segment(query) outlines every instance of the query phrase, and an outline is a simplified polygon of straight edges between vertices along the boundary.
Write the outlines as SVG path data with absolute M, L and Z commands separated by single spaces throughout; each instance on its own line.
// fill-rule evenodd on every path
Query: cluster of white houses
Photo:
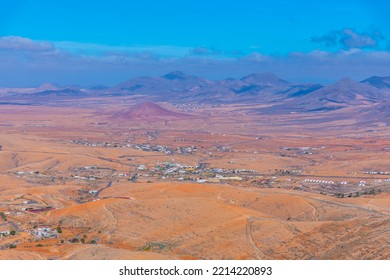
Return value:
M 41 227 L 34 229 L 30 231 L 30 234 L 36 238 L 38 239 L 47 238 L 56 238 L 58 235 L 57 231 L 52 229 L 48 227 Z
M 181 154 L 191 154 L 197 151 L 197 148 L 194 146 L 182 146 L 175 148 L 171 148 L 166 146 L 160 145 L 152 145 L 147 143 L 141 144 L 137 144 L 110 142 L 91 142 L 85 139 L 80 140 L 78 139 L 74 139 L 69 141 L 70 143 L 87 146 L 93 147 L 114 148 L 130 148 L 150 152 L 159 152 L 168 154 L 172 154 L 176 153 Z
M 335 184 L 335 182 L 333 181 L 320 180 L 316 179 L 305 179 L 304 182 L 311 183 L 327 184 Z
M 369 174 L 384 175 L 390 175 L 390 172 L 384 171 L 378 171 L 372 170 L 374 171 L 368 171 L 364 173 Z

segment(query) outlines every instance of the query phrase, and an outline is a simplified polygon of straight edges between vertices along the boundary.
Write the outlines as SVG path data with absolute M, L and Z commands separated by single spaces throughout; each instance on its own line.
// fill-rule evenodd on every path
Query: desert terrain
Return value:
M 337 113 L 321 110 L 313 114 L 301 111 L 285 112 L 288 103 L 272 103 L 277 114 L 268 112 L 269 103 L 231 102 L 208 104 L 201 101 L 196 103 L 152 101 L 141 95 L 120 95 L 111 97 L 85 96 L 81 99 L 70 96 L 58 102 L 48 99 L 46 104 L 27 104 L 23 99 L 0 104 L 0 259 L 390 259 L 390 129 L 386 118 L 369 121 L 365 115 L 368 108 L 382 108 L 365 102 L 337 109 Z

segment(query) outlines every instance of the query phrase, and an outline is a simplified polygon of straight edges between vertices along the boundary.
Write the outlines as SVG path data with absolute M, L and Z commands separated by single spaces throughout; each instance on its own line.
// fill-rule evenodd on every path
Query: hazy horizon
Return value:
M 389 5 L 386 1 L 302 1 L 293 3 L 285 1 L 248 1 L 244 4 L 237 1 L 189 2 L 183 5 L 177 0 L 158 2 L 148 1 L 141 3 L 113 0 L 110 5 L 88 1 L 37 1 L 26 0 L 15 3 L 6 3 L 4 9 L 8 13 L 0 18 L 0 87 L 17 87 L 34 86 L 47 82 L 63 85 L 91 86 L 101 84 L 111 86 L 135 76 L 159 76 L 172 71 L 180 71 L 214 80 L 230 77 L 237 78 L 253 73 L 271 72 L 284 79 L 296 82 L 315 82 L 326 84 L 348 77 L 358 81 L 371 76 L 390 76 L 390 23 L 384 12 Z
M 142 75 L 137 75 L 128 77 L 128 78 L 115 83 L 109 84 L 104 84 L 97 81 L 92 84 L 78 84 L 74 83 L 64 84 L 48 81 L 37 84 L 38 83 L 34 83 L 22 86 L 0 86 L 0 88 L 38 88 L 45 85 L 50 84 L 60 88 L 72 87 L 89 88 L 97 87 L 101 86 L 111 88 L 109 87 L 114 87 L 122 83 L 130 80 L 136 78 L 148 77 L 153 78 L 160 78 L 167 74 L 175 72 L 181 72 L 188 76 L 193 76 L 215 82 L 230 79 L 234 79 L 239 80 L 253 74 L 270 74 L 274 75 L 279 78 L 293 84 L 313 84 L 317 83 L 326 86 L 330 85 L 344 79 L 349 79 L 353 80 L 357 82 L 361 82 L 366 79 L 373 77 L 379 77 L 374 75 L 365 77 L 362 79 L 358 80 L 345 76 L 338 79 L 327 82 L 312 81 L 312 80 L 299 81 L 286 79 L 271 72 L 257 72 L 249 73 L 239 76 L 228 76 L 220 78 L 208 78 L 204 76 L 200 75 L 193 75 L 189 73 L 180 71 L 171 71 L 169 72 L 164 72 L 164 73 L 152 76 Z

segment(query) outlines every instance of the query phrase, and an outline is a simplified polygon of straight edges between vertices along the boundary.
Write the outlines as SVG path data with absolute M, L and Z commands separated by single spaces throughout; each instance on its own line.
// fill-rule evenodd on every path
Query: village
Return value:
M 205 143 L 200 141 L 195 145 L 193 140 L 187 145 L 173 147 L 149 142 L 155 140 L 160 136 L 157 132 L 149 132 L 145 134 L 148 139 L 146 143 L 135 143 L 131 136 L 125 142 L 103 141 L 93 141 L 85 139 L 72 139 L 68 143 L 94 148 L 135 150 L 148 153 L 162 153 L 162 160 L 157 162 L 155 158 L 146 160 L 138 155 L 121 155 L 116 157 L 102 156 L 96 157 L 100 162 L 94 164 L 73 166 L 59 170 L 53 170 L 17 168 L 6 174 L 36 186 L 68 185 L 73 187 L 64 193 L 66 199 L 77 205 L 81 205 L 112 198 L 103 191 L 118 183 L 123 184 L 131 188 L 144 184 L 151 184 L 165 182 L 171 182 L 200 185 L 205 184 L 223 184 L 240 188 L 281 189 L 301 191 L 336 197 L 342 199 L 367 195 L 376 195 L 382 192 L 390 192 L 390 172 L 376 169 L 352 172 L 348 175 L 333 175 L 309 174 L 303 165 L 270 170 L 266 172 L 242 168 L 227 168 L 232 160 L 221 166 L 212 159 L 231 158 L 235 155 L 252 153 L 257 154 L 257 150 L 240 150 L 227 144 L 215 142 L 207 147 Z M 99 239 L 95 238 L 88 241 L 76 232 L 64 237 L 62 231 L 68 229 L 58 224 L 47 224 L 42 220 L 50 212 L 64 207 L 63 203 L 56 203 L 49 199 L 44 194 L 39 197 L 30 195 L 17 197 L 2 197 L 0 203 L 0 248 L 14 248 L 22 237 L 29 240 L 38 247 L 42 246 L 43 240 L 52 240 L 57 247 L 63 244 L 79 242 L 89 242 L 94 245 Z M 317 164 L 313 157 L 319 153 L 325 147 L 297 147 L 279 146 L 280 152 L 270 151 L 269 154 L 292 158 L 307 159 L 308 164 Z M 184 139 L 178 138 L 174 143 L 189 142 Z M 128 199 L 134 199 L 126 196 L 113 198 Z M 181 161 L 189 158 L 190 154 L 193 157 L 185 163 Z
M 40 241 L 50 240 L 54 240 L 53 245 L 67 244 L 68 243 L 85 242 L 85 237 L 81 239 L 78 234 L 73 235 L 71 232 L 71 239 L 69 236 L 69 227 L 63 227 L 58 224 L 49 224 L 43 219 L 49 211 L 51 211 L 63 207 L 62 205 L 49 205 L 48 202 L 41 198 L 34 198 L 30 195 L 20 196 L 20 197 L 4 199 L 4 197 L 0 203 L 0 250 L 16 248 L 19 243 L 28 241 L 31 244 L 35 247 L 43 247 Z M 89 240 L 89 244 L 96 244 L 96 240 Z M 68 231 L 68 235 L 62 236 L 63 230 Z
M 195 146 L 181 146 L 175 149 L 161 145 L 152 145 L 147 143 L 143 144 L 118 143 L 104 142 L 91 142 L 87 140 L 75 140 L 70 140 L 70 143 L 87 146 L 93 147 L 112 148 L 129 148 L 147 152 L 158 152 L 168 154 L 192 154 L 198 150 Z
M 46 185 L 57 183 L 68 183 L 83 186 L 75 200 L 84 202 L 92 200 L 100 188 L 108 182 L 127 182 L 134 183 L 139 182 L 144 183 L 158 181 L 175 181 L 205 183 L 218 183 L 240 185 L 247 187 L 272 188 L 280 188 L 293 189 L 340 197 L 346 197 L 377 193 L 390 190 L 390 178 L 373 178 L 372 175 L 384 175 L 388 172 L 367 172 L 367 177 L 351 176 L 316 176 L 312 178 L 305 174 L 303 170 L 295 168 L 287 169 L 277 169 L 269 173 L 261 173 L 254 170 L 215 167 L 206 162 L 201 162 L 196 165 L 191 165 L 168 161 L 148 164 L 139 164 L 133 163 L 125 169 L 118 170 L 111 167 L 94 165 L 71 168 L 66 172 L 57 172 L 53 174 L 49 172 L 42 172 L 35 170 L 14 172 L 13 175 L 35 184 Z M 23 206 L 20 211 L 44 211 L 40 209 L 32 209 Z M 34 204 L 34 200 L 28 202 L 28 205 Z M 48 206 L 40 207 L 47 211 Z
M 364 195 L 373 195 L 382 192 L 390 191 L 390 178 L 386 179 L 372 179 L 362 180 L 351 178 L 340 178 L 334 177 L 331 179 L 323 177 L 319 177 L 315 179 L 307 178 L 307 175 L 302 174 L 302 170 L 290 169 L 292 170 L 276 170 L 271 174 L 258 173 L 254 170 L 240 169 L 233 169 L 213 167 L 208 163 L 201 162 L 195 166 L 182 164 L 175 162 L 162 162 L 153 164 L 139 164 L 135 169 L 124 172 L 120 172 L 114 169 L 95 166 L 87 166 L 75 169 L 78 175 L 71 175 L 72 179 L 78 181 L 84 181 L 83 187 L 74 199 L 80 203 L 95 200 L 100 187 L 110 180 L 110 182 L 150 183 L 164 181 L 168 181 L 193 182 L 201 184 L 227 184 L 245 187 L 272 188 L 281 188 L 298 190 L 339 197 L 348 197 Z M 103 171 L 106 172 L 104 176 L 99 172 Z

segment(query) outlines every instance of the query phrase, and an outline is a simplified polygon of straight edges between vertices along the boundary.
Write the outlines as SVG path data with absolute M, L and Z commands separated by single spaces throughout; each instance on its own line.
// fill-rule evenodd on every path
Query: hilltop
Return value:
M 113 115 L 114 118 L 127 119 L 163 119 L 182 118 L 186 118 L 191 117 L 191 115 L 173 111 L 168 109 L 164 108 L 157 104 L 152 102 L 143 102 L 135 105 L 128 109 Z

